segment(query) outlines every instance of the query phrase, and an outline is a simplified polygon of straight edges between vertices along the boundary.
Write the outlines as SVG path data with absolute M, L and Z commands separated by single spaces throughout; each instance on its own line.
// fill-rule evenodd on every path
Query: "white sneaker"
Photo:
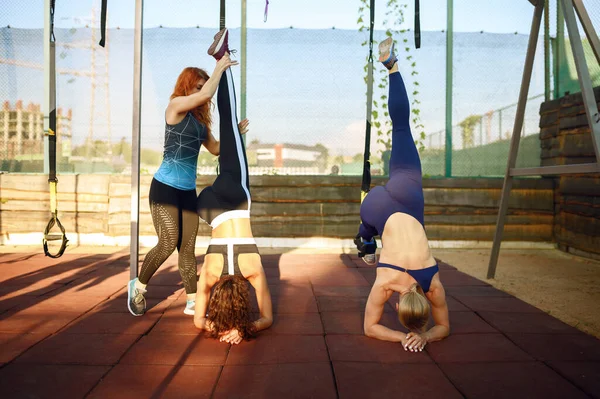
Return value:
M 365 254 L 362 258 L 365 263 L 371 266 L 375 265 L 377 263 L 377 259 L 376 254 Z
M 195 301 L 193 300 L 187 300 L 186 305 L 183 312 L 187 315 L 195 315 Z
M 131 280 L 128 284 L 128 298 L 127 302 L 130 313 L 135 316 L 141 316 L 145 313 L 146 307 L 146 301 L 143 294 L 146 292 L 141 290 L 136 287 L 136 281 L 139 279 L 137 278 Z

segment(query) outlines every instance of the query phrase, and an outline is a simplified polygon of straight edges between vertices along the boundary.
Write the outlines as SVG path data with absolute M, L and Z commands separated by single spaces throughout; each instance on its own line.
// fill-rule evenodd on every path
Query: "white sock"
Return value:
M 195 301 L 196 295 L 197 294 L 193 293 L 191 294 L 186 294 L 186 297 L 187 301 Z
M 139 280 L 139 279 L 136 278 L 135 283 L 135 287 L 144 293 L 147 291 L 146 288 L 146 284 L 141 283 Z

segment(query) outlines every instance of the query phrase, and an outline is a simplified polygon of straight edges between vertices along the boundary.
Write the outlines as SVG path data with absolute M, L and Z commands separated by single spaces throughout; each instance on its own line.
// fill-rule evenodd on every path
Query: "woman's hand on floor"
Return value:
M 405 342 L 403 344 L 405 350 L 414 352 L 418 352 L 422 351 L 427 343 L 427 340 L 424 334 L 419 334 L 412 332 L 407 334 Z
M 238 344 L 243 340 L 237 329 L 233 329 L 229 331 L 222 334 L 220 338 L 220 342 L 225 342 L 233 345 Z

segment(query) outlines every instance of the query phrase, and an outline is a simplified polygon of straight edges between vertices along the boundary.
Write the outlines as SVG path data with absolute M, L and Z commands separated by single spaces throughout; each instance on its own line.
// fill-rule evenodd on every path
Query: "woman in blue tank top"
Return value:
M 144 296 L 148 282 L 157 270 L 176 249 L 178 250 L 178 265 L 187 296 L 187 301 L 184 314 L 194 315 L 197 286 L 197 265 L 195 255 L 195 245 L 199 222 L 196 210 L 196 172 L 198 155 L 202 144 L 212 155 L 220 155 L 220 144 L 211 133 L 211 101 L 216 92 L 222 76 L 229 67 L 238 64 L 226 57 L 218 61 L 211 77 L 203 69 L 192 67 L 185 68 L 179 76 L 165 113 L 165 135 L 163 160 L 151 183 L 149 197 L 152 220 L 158 236 L 158 244 L 148 252 L 141 267 L 139 277 L 130 281 L 128 287 L 128 309 L 135 316 L 140 316 L 145 312 L 146 304 Z M 245 132 L 247 121 L 241 121 L 240 130 Z
M 364 335 L 378 339 L 402 343 L 405 350 L 421 351 L 428 342 L 439 340 L 449 335 L 449 315 L 444 290 L 439 277 L 439 268 L 430 250 L 424 227 L 424 203 L 421 166 L 419 155 L 410 130 L 410 108 L 405 86 L 399 71 L 394 50 L 393 38 L 389 37 L 379 45 L 380 60 L 389 71 L 389 86 L 388 109 L 392 124 L 392 148 L 390 160 L 390 177 L 386 185 L 373 188 L 365 198 L 360 208 L 361 224 L 355 242 L 359 250 L 359 256 L 369 264 L 377 264 L 375 236 L 380 235 L 383 246 L 377 268 L 377 276 L 370 293 L 365 310 Z M 400 321 L 409 332 L 396 331 L 379 324 L 385 305 L 395 292 L 400 293 L 396 308 Z M 431 312 L 435 325 L 425 332 Z

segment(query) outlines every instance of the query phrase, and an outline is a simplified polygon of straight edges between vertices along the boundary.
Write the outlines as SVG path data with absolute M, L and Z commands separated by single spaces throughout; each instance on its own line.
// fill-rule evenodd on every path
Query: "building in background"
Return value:
M 24 109 L 22 100 L 18 100 L 12 108 L 10 102 L 5 101 L 0 112 L 0 152 L 2 161 L 0 165 L 0 170 L 11 172 L 38 172 L 43 170 L 44 150 L 44 117 L 40 105 L 31 103 Z M 71 156 L 71 150 L 72 132 L 71 128 L 72 112 L 70 108 L 65 114 L 62 109 L 57 108 L 57 164 L 68 163 Z
M 320 144 L 312 146 L 285 143 L 281 144 L 257 143 L 250 143 L 247 147 L 247 152 L 249 155 L 250 166 L 283 169 L 307 168 L 314 169 L 317 173 L 321 174 L 326 173 L 328 157 L 328 149 L 324 146 Z

